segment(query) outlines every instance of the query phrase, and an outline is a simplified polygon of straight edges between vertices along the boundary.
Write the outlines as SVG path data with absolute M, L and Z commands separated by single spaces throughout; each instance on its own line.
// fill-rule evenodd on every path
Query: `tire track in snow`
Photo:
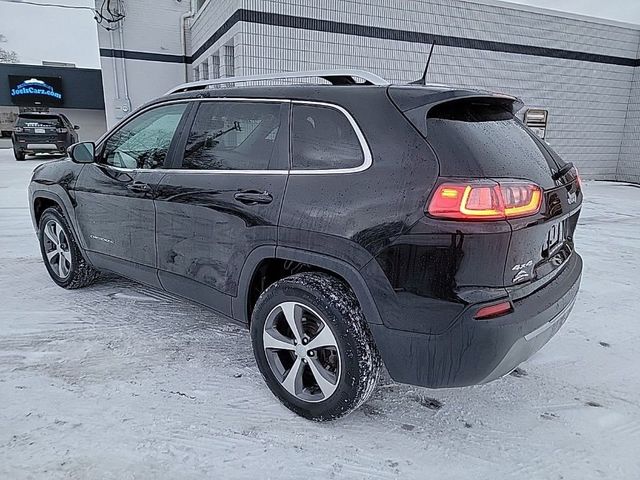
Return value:
M 23 247 L 12 244 L 18 236 L 31 251 L 35 244 L 25 208 L 25 221 L 19 224 L 0 213 L 0 224 L 20 228 L 0 240 L 6 248 L 0 268 L 5 295 L 0 309 L 0 397 L 4 402 L 0 414 L 0 461 L 0 469 L 10 465 L 6 478 L 17 478 L 27 472 L 35 477 L 97 477 L 205 478 L 212 477 L 300 478 L 299 473 L 316 478 L 424 478 L 428 476 L 458 478 L 553 478 L 562 473 L 567 478 L 636 478 L 639 470 L 636 457 L 640 410 L 634 394 L 640 385 L 636 369 L 627 368 L 623 380 L 613 374 L 638 359 L 634 341 L 640 337 L 633 310 L 624 284 L 617 296 L 621 276 L 631 278 L 640 251 L 624 237 L 633 237 L 632 223 L 616 224 L 610 217 L 591 220 L 590 234 L 578 239 L 585 257 L 583 289 L 573 320 L 543 352 L 544 358 L 525 366 L 530 375 L 524 379 L 507 379 L 477 388 L 433 391 L 387 384 L 365 408 L 334 424 L 318 425 L 299 419 L 282 407 L 265 387 L 254 364 L 248 333 L 201 306 L 126 280 L 108 276 L 89 289 L 73 292 L 61 290 L 49 280 L 39 256 L 25 256 Z M 437 412 L 424 408 L 412 396 L 434 397 L 445 405 Z M 610 283 L 611 306 L 604 312 L 598 304 L 604 280 Z M 591 346 L 600 339 L 612 344 L 606 355 Z M 612 245 L 608 252 L 600 252 L 603 234 Z M 583 405 L 588 400 L 603 404 L 602 409 Z M 548 411 L 559 415 L 546 420 L 539 416 Z M 614 276 L 609 262 L 618 262 L 618 273 Z M 598 185 L 587 184 L 587 189 L 598 191 Z

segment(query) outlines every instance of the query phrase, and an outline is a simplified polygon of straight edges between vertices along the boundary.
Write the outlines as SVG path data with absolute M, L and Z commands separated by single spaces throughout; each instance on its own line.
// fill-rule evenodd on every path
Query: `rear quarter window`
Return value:
M 300 170 L 319 170 L 353 168 L 362 165 L 364 161 L 364 154 L 360 143 L 351 123 L 341 111 L 331 107 L 304 105 L 293 105 L 292 154 L 292 168 Z

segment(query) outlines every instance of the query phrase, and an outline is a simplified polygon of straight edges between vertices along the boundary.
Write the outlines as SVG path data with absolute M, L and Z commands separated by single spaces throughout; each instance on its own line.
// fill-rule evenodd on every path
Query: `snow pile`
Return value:
M 640 323 L 637 312 L 640 259 L 640 188 L 618 184 L 586 183 L 586 201 L 576 242 L 585 262 L 583 285 L 574 311 L 561 331 L 546 347 L 512 375 L 487 385 L 455 390 L 429 390 L 383 382 L 370 401 L 352 415 L 330 424 L 316 424 L 297 417 L 281 406 L 265 386 L 255 366 L 247 332 L 220 319 L 203 308 L 127 281 L 111 277 L 85 290 L 65 291 L 52 284 L 42 264 L 26 206 L 26 184 L 36 161 L 14 162 L 10 151 L 0 150 L 0 392 L 0 478 L 78 478 L 82 479 L 177 478 L 331 478 L 588 479 L 593 478 L 640 479 Z

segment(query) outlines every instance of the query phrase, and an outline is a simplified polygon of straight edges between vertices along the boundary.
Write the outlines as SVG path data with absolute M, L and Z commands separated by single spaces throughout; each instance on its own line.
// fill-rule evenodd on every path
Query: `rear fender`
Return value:
M 382 324 L 381 318 L 372 296 L 363 278 L 356 268 L 341 260 L 327 255 L 286 247 L 263 246 L 257 248 L 247 257 L 240 276 L 238 296 L 232 300 L 232 309 L 234 318 L 246 324 L 249 323 L 248 307 L 249 285 L 257 267 L 263 260 L 270 258 L 293 261 L 307 264 L 330 272 L 344 279 L 354 291 L 368 323 L 377 324 Z

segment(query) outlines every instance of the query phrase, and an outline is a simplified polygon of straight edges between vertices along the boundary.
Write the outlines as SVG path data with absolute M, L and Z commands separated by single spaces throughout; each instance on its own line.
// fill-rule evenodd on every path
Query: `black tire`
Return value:
M 42 257 L 48 272 L 54 282 L 65 289 L 75 289 L 87 286 L 94 282 L 99 277 L 99 272 L 87 263 L 80 250 L 67 220 L 59 208 L 49 207 L 43 213 L 39 222 L 39 240 Z M 63 257 L 61 253 L 53 256 L 51 262 L 47 257 L 47 252 L 56 245 L 51 241 L 50 231 L 45 231 L 52 221 L 63 231 L 59 236 L 53 235 L 62 240 L 61 246 L 67 257 Z M 69 268 L 59 270 L 59 261 L 65 261 L 70 256 Z
M 24 152 L 18 149 L 17 150 L 15 146 L 13 148 L 15 159 L 18 161 L 24 161 L 26 156 Z
M 380 374 L 382 363 L 356 297 L 347 284 L 332 275 L 316 272 L 308 272 L 294 275 L 275 282 L 260 295 L 252 314 L 251 335 L 254 354 L 259 369 L 269 388 L 283 404 L 298 415 L 314 421 L 327 421 L 346 415 L 366 402 L 373 392 Z M 306 314 L 319 315 L 323 323 L 320 330 L 329 327 L 337 346 L 335 350 L 331 347 L 322 347 L 315 351 L 315 360 L 320 363 L 321 357 L 338 359 L 339 367 L 334 367 L 335 391 L 325 398 L 311 368 L 313 362 L 312 353 L 302 354 L 285 350 L 269 350 L 270 359 L 264 347 L 265 325 L 269 320 L 273 325 L 274 311 L 284 315 L 284 309 L 279 306 L 292 303 L 299 305 L 302 312 L 301 324 L 307 322 Z M 320 400 L 308 401 L 289 391 L 284 387 L 287 367 L 283 365 L 308 354 L 300 371 L 300 395 L 319 395 Z M 278 372 L 273 370 L 275 362 L 285 371 L 278 376 Z M 310 346 L 317 335 L 317 331 L 307 342 Z M 291 342 L 295 343 L 292 330 L 288 330 L 291 334 Z M 273 360 L 274 352 L 278 353 L 278 360 Z M 287 368 L 290 373 L 296 363 Z M 311 384 L 308 388 L 303 385 L 305 381 Z M 281 353 L 286 356 L 283 362 L 280 357 Z M 330 372 L 333 366 L 327 365 Z

